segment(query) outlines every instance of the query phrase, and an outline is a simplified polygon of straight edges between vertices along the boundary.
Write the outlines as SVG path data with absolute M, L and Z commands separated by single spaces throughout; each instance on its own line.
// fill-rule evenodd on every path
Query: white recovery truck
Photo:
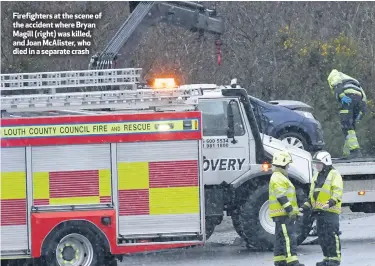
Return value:
M 235 84 L 227 86 L 218 86 L 214 84 L 201 84 L 183 85 L 178 87 L 157 89 L 140 85 L 141 69 L 118 69 L 8 74 L 1 75 L 1 101 L 2 117 L 30 117 L 50 115 L 54 116 L 71 115 L 93 115 L 131 113 L 150 111 L 161 112 L 177 108 L 182 105 L 192 105 L 202 112 L 203 141 L 202 160 L 205 206 L 205 227 L 207 238 L 213 233 L 215 226 L 221 223 L 225 213 L 232 218 L 234 229 L 251 246 L 262 249 L 272 249 L 274 226 L 268 215 L 268 184 L 272 171 L 271 167 L 272 155 L 276 150 L 288 149 L 293 158 L 289 175 L 297 190 L 299 205 L 306 200 L 313 174 L 311 154 L 301 149 L 287 147 L 279 140 L 259 133 L 258 126 L 246 90 Z M 335 160 L 334 165 L 344 177 L 345 183 L 344 205 L 350 205 L 352 211 L 363 212 L 375 212 L 375 158 L 366 160 L 346 161 Z M 312 221 L 308 216 L 299 222 L 298 239 L 299 244 L 304 241 L 311 229 Z M 129 80 L 125 85 L 118 86 L 118 78 Z
M 181 87 L 200 89 L 203 95 L 199 97 L 198 105 L 203 115 L 203 125 L 204 145 L 203 149 L 204 161 L 204 175 L 206 208 L 206 234 L 209 236 L 215 225 L 220 223 L 223 217 L 222 210 L 232 218 L 233 225 L 238 234 L 246 241 L 248 245 L 260 249 L 271 249 L 273 245 L 274 224 L 268 213 L 268 183 L 272 171 L 265 171 L 265 161 L 271 162 L 273 153 L 277 150 L 288 149 L 292 155 L 293 162 L 289 170 L 289 175 L 296 187 L 299 204 L 301 204 L 306 200 L 314 171 L 311 161 L 311 154 L 301 149 L 288 147 L 279 140 L 263 134 L 259 134 L 258 126 L 253 119 L 252 109 L 246 99 L 247 95 L 240 96 L 238 103 L 234 104 L 232 110 L 225 110 L 224 103 L 230 102 L 229 96 L 236 91 L 243 90 L 233 80 L 231 86 L 217 86 L 213 84 L 202 84 L 186 85 Z M 375 213 L 375 157 L 349 160 L 333 159 L 334 166 L 342 174 L 344 181 L 344 187 L 343 206 L 350 206 L 351 211 L 358 212 Z M 298 244 L 302 243 L 309 234 L 312 223 L 311 217 L 307 216 L 298 222 Z M 244 170 L 239 163 L 234 165 L 238 168 L 220 167 L 231 161 L 244 162 Z M 222 118 L 222 123 L 228 123 L 229 132 L 235 132 L 234 136 L 226 133 L 225 126 L 218 124 Z M 233 111 L 233 123 L 230 118 Z

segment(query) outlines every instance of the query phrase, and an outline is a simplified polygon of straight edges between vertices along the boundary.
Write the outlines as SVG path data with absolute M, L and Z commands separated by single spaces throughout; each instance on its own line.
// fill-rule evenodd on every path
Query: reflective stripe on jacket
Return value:
M 315 188 L 315 182 L 318 176 L 318 173 L 315 174 L 310 189 L 309 197 L 313 210 L 319 210 L 326 211 L 339 214 L 341 213 L 341 209 L 343 190 L 343 183 L 342 178 L 338 171 L 334 169 L 331 169 L 326 179 L 322 188 Z M 330 200 L 334 200 L 335 204 L 327 209 L 321 208 Z M 319 192 L 317 199 L 315 200 L 314 196 L 314 192 Z
M 276 169 L 275 170 L 271 177 L 269 185 L 269 212 L 271 218 L 281 216 L 288 216 L 286 209 L 292 209 L 292 212 L 297 213 L 299 212 L 297 203 L 296 194 L 295 188 L 291 181 L 282 173 L 282 170 Z M 291 206 L 292 208 L 288 207 Z
M 366 99 L 366 95 L 364 93 L 363 89 L 359 86 L 357 86 L 351 83 L 347 83 L 345 84 L 338 84 L 335 88 L 335 92 L 336 98 L 340 103 L 341 98 L 346 95 L 353 94 L 355 94 L 361 96 L 361 97 Z

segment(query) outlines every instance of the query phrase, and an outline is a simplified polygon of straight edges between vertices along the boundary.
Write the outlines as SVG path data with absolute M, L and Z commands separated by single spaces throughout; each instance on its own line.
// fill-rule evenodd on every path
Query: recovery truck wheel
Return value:
M 238 228 L 240 228 L 241 237 L 245 240 L 248 246 L 254 247 L 261 250 L 273 250 L 274 240 L 275 225 L 273 221 L 269 216 L 268 187 L 268 183 L 261 185 L 252 193 L 250 195 L 247 200 L 240 208 L 239 223 Z M 302 243 L 307 237 L 311 229 L 312 222 L 309 215 L 304 215 L 303 218 L 298 220 L 296 228 L 297 240 L 298 245 Z M 296 186 L 297 198 L 299 206 L 304 203 L 305 197 L 304 190 Z
M 222 219 L 222 217 L 212 216 L 206 216 L 205 219 L 205 224 L 206 236 L 206 240 L 208 240 L 211 236 L 213 233 L 216 226 L 217 225 L 221 223 Z
M 42 265 L 45 266 L 61 266 L 65 265 L 90 266 L 99 266 L 106 265 L 108 250 L 101 233 L 96 232 L 84 223 L 80 226 L 69 224 L 65 224 L 59 228 L 54 230 L 47 236 L 46 240 L 43 244 Z
M 235 230 L 240 237 L 244 237 L 242 225 L 240 219 L 240 214 L 238 210 L 236 210 L 231 214 L 232 224 Z

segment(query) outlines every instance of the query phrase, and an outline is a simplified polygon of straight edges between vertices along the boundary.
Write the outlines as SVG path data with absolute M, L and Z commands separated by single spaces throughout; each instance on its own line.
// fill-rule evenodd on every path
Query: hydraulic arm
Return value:
M 149 26 L 162 22 L 168 23 L 189 29 L 193 31 L 204 32 L 208 32 L 216 35 L 216 40 L 215 42 L 217 49 L 218 60 L 219 64 L 221 55 L 219 38 L 224 31 L 224 24 L 222 19 L 218 17 L 215 10 L 206 8 L 201 4 L 195 2 L 183 1 L 165 2 L 143 1 L 130 1 L 130 14 L 122 25 L 101 53 L 97 53 L 91 58 L 89 68 L 92 69 L 100 69 L 115 68 L 117 60 L 120 56 L 122 61 L 125 61 L 131 52 L 133 47 L 135 47 L 139 41 L 142 33 Z M 119 55 L 121 49 L 121 56 Z

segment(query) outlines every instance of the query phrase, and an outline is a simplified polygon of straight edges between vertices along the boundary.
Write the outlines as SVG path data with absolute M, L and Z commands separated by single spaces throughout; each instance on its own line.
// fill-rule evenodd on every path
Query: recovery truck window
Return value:
M 227 106 L 230 100 L 206 99 L 200 99 L 199 102 L 199 110 L 202 111 L 203 121 L 203 136 L 226 136 L 228 124 L 227 119 Z M 235 136 L 241 136 L 245 134 L 244 127 L 238 103 L 232 105 L 233 108 L 234 120 Z

